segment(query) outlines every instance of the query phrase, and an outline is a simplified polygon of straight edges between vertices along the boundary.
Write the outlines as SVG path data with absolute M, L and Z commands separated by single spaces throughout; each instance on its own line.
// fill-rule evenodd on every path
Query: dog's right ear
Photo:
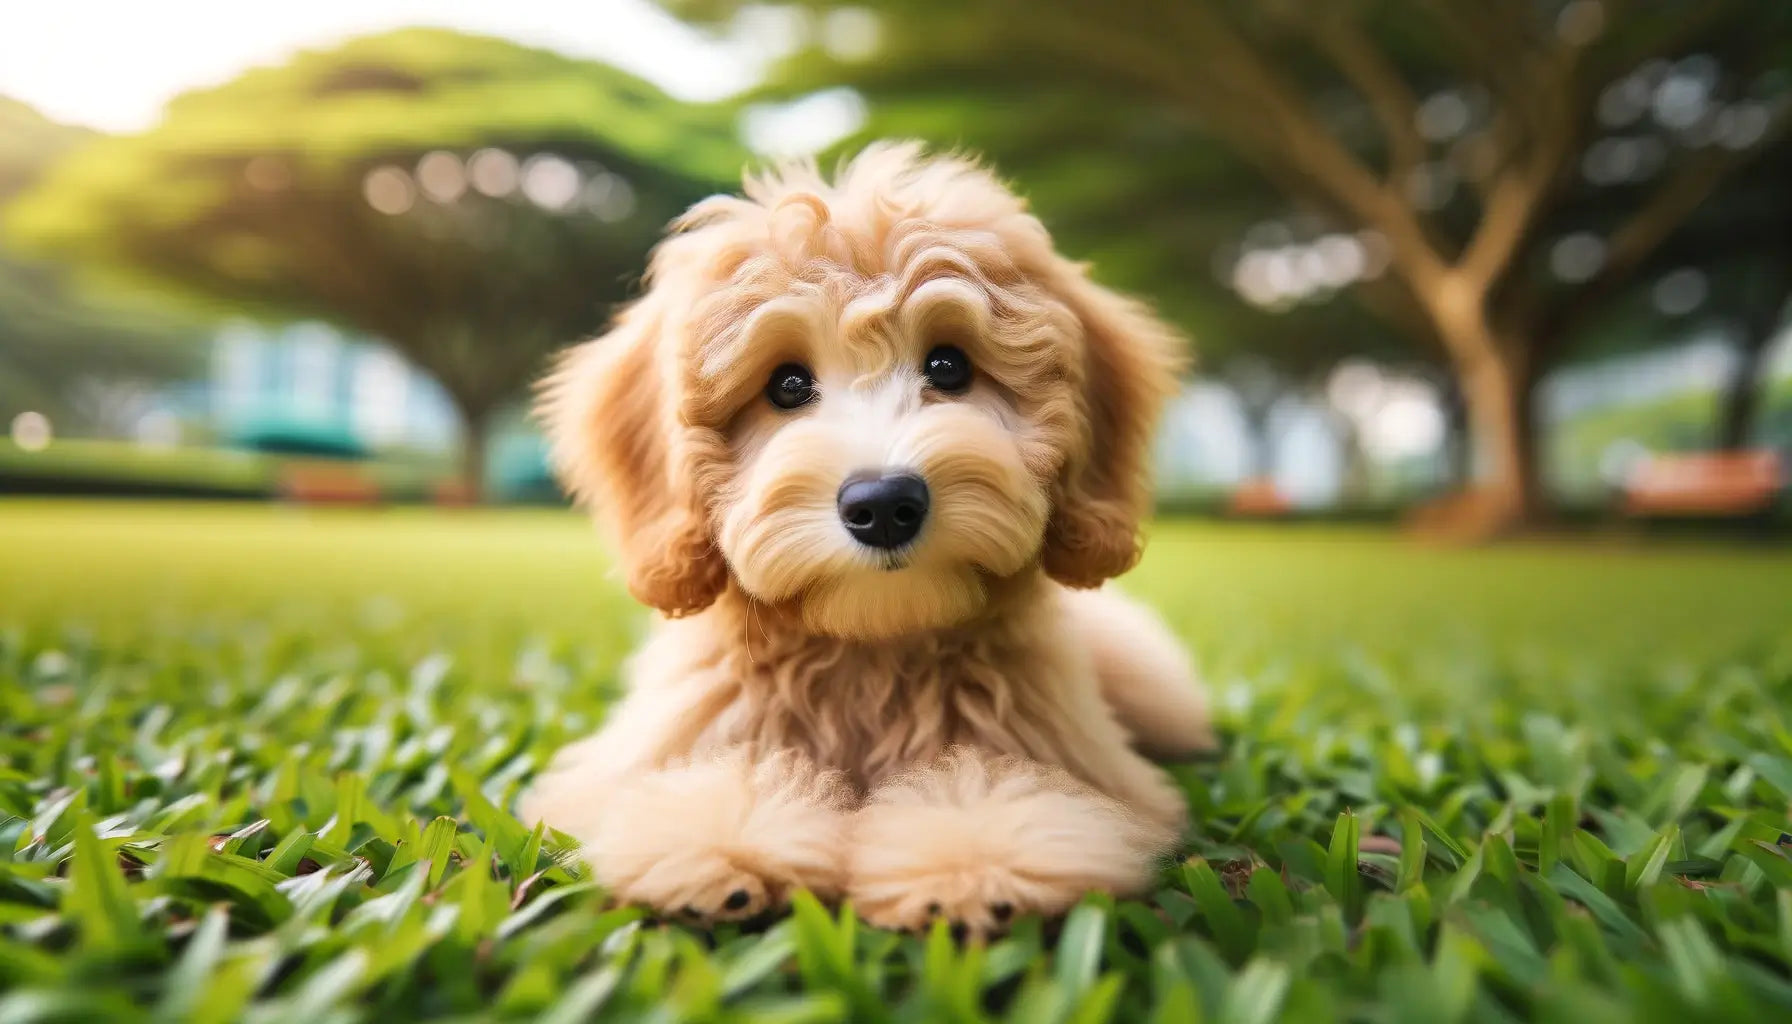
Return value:
M 1083 267 L 1059 260 L 1057 292 L 1081 323 L 1085 340 L 1084 402 L 1088 445 L 1067 468 L 1057 494 L 1042 556 L 1047 574 L 1071 588 L 1093 588 L 1133 567 L 1140 554 L 1140 523 L 1151 509 L 1151 443 L 1159 413 L 1176 388 L 1181 345 L 1176 333 L 1141 304 L 1093 283 Z
M 695 485 L 686 438 L 675 409 L 676 349 L 653 295 L 623 313 L 609 333 L 567 350 L 542 385 L 536 412 L 548 431 L 555 473 L 576 499 L 610 529 L 631 594 L 672 617 L 700 611 L 712 603 L 727 583 L 727 567 L 713 540 L 706 510 Z

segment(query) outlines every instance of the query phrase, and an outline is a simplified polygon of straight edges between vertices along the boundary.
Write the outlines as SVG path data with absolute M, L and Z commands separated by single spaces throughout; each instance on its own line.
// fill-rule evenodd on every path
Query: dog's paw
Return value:
M 789 902 L 790 887 L 784 882 L 758 874 L 721 856 L 712 855 L 684 860 L 676 877 L 651 875 L 635 879 L 616 888 L 612 894 L 618 901 L 649 907 L 662 917 L 701 925 L 746 920 L 783 907 Z
M 1126 893 L 1142 890 L 1153 876 L 1155 860 L 1166 844 L 1163 836 L 1113 800 L 1100 795 L 1058 771 L 1014 759 L 956 751 L 928 767 L 898 777 L 876 791 L 855 816 L 846 891 L 857 912 L 870 923 L 896 929 L 923 929 L 934 917 L 945 917 L 961 934 L 1001 933 L 1015 917 L 1034 913 L 1052 916 L 1064 913 L 1089 890 Z
M 929 928 L 935 919 L 946 919 L 955 938 L 998 936 L 1017 918 L 1031 914 L 1054 916 L 1064 913 L 1084 894 L 1080 888 L 1044 884 L 1019 878 L 1001 865 L 942 866 L 939 871 L 905 870 L 886 877 L 866 875 L 855 878 L 849 892 L 856 913 L 869 924 L 890 930 L 917 932 Z
M 631 779 L 611 793 L 592 830 L 578 837 L 595 875 L 618 901 L 646 906 L 668 918 L 703 923 L 744 920 L 783 906 L 796 888 L 808 888 L 824 898 L 837 897 L 844 883 L 845 792 L 836 773 L 819 772 L 794 755 L 780 755 L 757 762 L 735 751 Z

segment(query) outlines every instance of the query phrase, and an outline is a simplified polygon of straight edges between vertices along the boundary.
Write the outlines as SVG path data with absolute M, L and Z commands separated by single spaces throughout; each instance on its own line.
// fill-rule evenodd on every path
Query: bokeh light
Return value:
M 537 154 L 529 158 L 522 166 L 520 184 L 523 195 L 541 208 L 556 212 L 565 210 L 580 197 L 582 185 L 578 169 L 568 160 L 553 154 Z
M 396 166 L 382 166 L 369 171 L 363 182 L 363 194 L 369 206 L 380 213 L 393 216 L 402 214 L 410 210 L 416 199 L 414 183 L 407 173 Z
M 37 411 L 28 410 L 14 416 L 10 424 L 10 437 L 15 445 L 26 452 L 41 452 L 49 446 L 53 436 L 52 427 L 48 417 Z
M 484 148 L 473 153 L 466 165 L 468 177 L 474 189 L 486 196 L 494 198 L 504 198 L 515 192 L 520 181 L 520 168 L 516 157 L 504 150 L 495 148 Z
M 1556 241 L 1549 251 L 1549 265 L 1553 274 L 1561 281 L 1575 283 L 1587 281 L 1597 274 L 1605 262 L 1606 248 L 1605 241 L 1590 232 L 1576 232 L 1565 236 Z
M 426 154 L 419 160 L 415 175 L 417 183 L 425 195 L 436 203 L 452 203 L 461 198 L 467 190 L 468 184 L 466 170 L 459 157 L 452 152 L 437 150 Z

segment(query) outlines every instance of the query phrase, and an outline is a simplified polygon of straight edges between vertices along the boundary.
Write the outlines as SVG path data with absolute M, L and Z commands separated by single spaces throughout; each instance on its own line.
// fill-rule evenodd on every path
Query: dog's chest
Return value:
M 808 644 L 798 649 L 764 656 L 742 670 L 749 681 L 723 727 L 729 739 L 769 749 L 792 747 L 805 751 L 820 764 L 843 771 L 863 788 L 873 786 L 889 775 L 930 760 L 954 744 L 970 744 L 995 752 L 1038 756 L 1032 737 L 1049 717 L 1052 694 L 1059 689 L 1052 667 L 1024 644 L 943 642 L 896 645 Z

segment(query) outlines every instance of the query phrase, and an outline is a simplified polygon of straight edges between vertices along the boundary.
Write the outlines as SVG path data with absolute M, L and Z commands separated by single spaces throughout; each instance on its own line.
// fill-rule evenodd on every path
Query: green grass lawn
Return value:
M 320 512 L 268 507 L 4 502 L 0 517 L 0 1020 L 394 1020 L 414 1017 L 687 1020 L 1315 1021 L 1792 1020 L 1792 551 L 1535 545 L 1445 552 L 1370 531 L 1163 525 L 1129 588 L 1159 606 L 1198 653 L 1228 742 L 1223 757 L 1177 769 L 1199 818 L 1188 852 L 1144 902 L 1089 899 L 1060 925 L 1028 920 L 988 947 L 882 933 L 807 901 L 770 927 L 705 934 L 608 905 L 555 837 L 529 833 L 505 813 L 512 793 L 557 745 L 596 723 L 644 617 L 619 593 L 589 528 L 557 512 Z

